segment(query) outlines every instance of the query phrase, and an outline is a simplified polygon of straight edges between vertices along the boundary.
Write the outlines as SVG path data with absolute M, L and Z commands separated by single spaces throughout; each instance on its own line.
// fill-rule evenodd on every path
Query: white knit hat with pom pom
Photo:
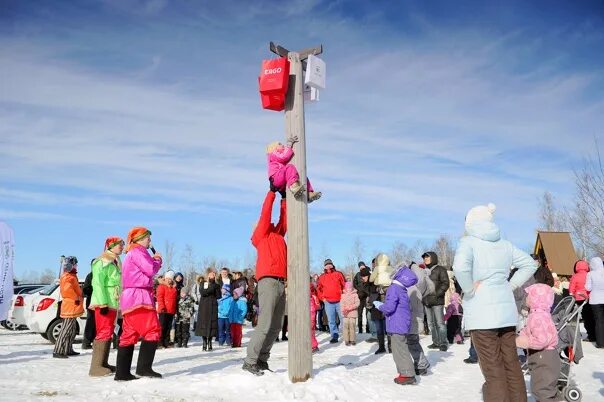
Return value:
M 466 218 L 466 225 L 475 222 L 485 221 L 489 222 L 493 222 L 494 218 L 494 214 L 496 210 L 495 204 L 491 203 L 485 206 L 483 205 L 474 207 L 467 213 Z

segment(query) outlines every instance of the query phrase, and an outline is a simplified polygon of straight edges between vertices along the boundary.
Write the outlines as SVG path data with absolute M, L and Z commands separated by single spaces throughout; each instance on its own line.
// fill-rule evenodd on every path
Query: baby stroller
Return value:
M 583 395 L 571 377 L 571 367 L 579 362 L 583 356 L 579 322 L 583 306 L 576 305 L 574 297 L 568 296 L 561 300 L 555 307 L 552 312 L 552 318 L 557 330 L 558 338 L 558 350 L 561 361 L 561 371 L 558 380 L 558 389 L 563 395 L 566 401 L 573 402 L 581 401 Z M 528 374 L 528 364 L 526 361 L 522 367 L 524 375 Z

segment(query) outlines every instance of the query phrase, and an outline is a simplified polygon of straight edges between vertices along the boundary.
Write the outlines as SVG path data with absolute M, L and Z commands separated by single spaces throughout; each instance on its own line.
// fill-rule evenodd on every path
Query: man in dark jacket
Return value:
M 83 340 L 82 341 L 82 350 L 90 349 L 93 347 L 91 345 L 96 335 L 96 331 L 95 318 L 94 311 L 88 310 L 91 300 L 93 290 L 92 283 L 92 271 L 86 276 L 84 284 L 82 288 L 83 295 L 85 296 L 85 305 L 87 314 Z
M 353 281 L 353 285 L 357 292 L 360 302 L 358 309 L 358 330 L 359 334 L 363 333 L 363 311 L 367 310 L 366 305 L 367 298 L 369 295 L 369 284 L 368 279 L 370 275 L 370 272 L 363 261 L 358 262 L 359 271 L 355 275 Z M 368 322 L 366 322 L 366 330 L 365 332 L 369 333 L 370 331 Z M 366 277 L 365 281 L 362 277 Z
M 435 292 L 424 296 L 423 303 L 425 307 L 426 316 L 432 337 L 433 343 L 427 347 L 433 349 L 439 349 L 446 352 L 448 348 L 447 331 L 444 319 L 444 302 L 445 294 L 449 288 L 449 278 L 446 269 L 438 264 L 438 258 L 435 252 L 429 251 L 422 255 L 426 268 L 429 272 L 429 278 L 434 284 Z
M 317 287 L 317 293 L 320 300 L 324 302 L 325 310 L 327 315 L 332 338 L 329 343 L 337 343 L 339 339 L 339 330 L 336 316 L 339 317 L 339 322 L 343 323 L 343 316 L 341 311 L 340 302 L 343 290 L 346 282 L 344 276 L 341 272 L 337 271 L 331 259 L 324 260 L 324 273 L 320 275 Z

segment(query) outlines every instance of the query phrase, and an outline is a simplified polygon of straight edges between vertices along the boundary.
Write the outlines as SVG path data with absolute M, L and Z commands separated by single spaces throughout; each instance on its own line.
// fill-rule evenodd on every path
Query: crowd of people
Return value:
M 433 342 L 427 347 L 445 353 L 452 344 L 463 344 L 470 333 L 470 356 L 463 361 L 469 364 L 478 363 L 485 379 L 482 390 L 485 401 L 523 401 L 527 396 L 518 350 L 523 348 L 530 369 L 532 394 L 540 401 L 559 399 L 557 383 L 560 366 L 557 333 L 551 315 L 559 289 L 573 297 L 582 310 L 588 341 L 594 341 L 597 348 L 604 348 L 604 268 L 601 257 L 577 261 L 568 286 L 563 286 L 539 257 L 523 252 L 501 237 L 494 221 L 495 206 L 491 205 L 472 208 L 466 216 L 464 237 L 460 240 L 452 267 L 440 266 L 437 253 L 426 251 L 418 264 L 412 261 L 393 267 L 387 254 L 379 253 L 368 266 L 360 260 L 357 273 L 347 278 L 330 259 L 324 260 L 323 274 L 311 276 L 309 294 L 312 353 L 319 351 L 315 331 L 329 331 L 331 343 L 354 347 L 359 333 L 370 333 L 369 342 L 377 342 L 376 354 L 391 353 L 398 373 L 393 382 L 403 385 L 415 384 L 417 375 L 429 375 L 430 364 L 419 341 L 422 333 L 430 334 Z M 220 346 L 242 347 L 242 325 L 248 319 L 254 328 L 247 347 L 242 369 L 260 377 L 269 369 L 270 353 L 274 342 L 287 339 L 287 248 L 285 237 L 287 230 L 285 193 L 271 183 L 251 238 L 257 253 L 256 275 L 247 279 L 242 273 L 223 268 L 218 275 L 212 268 L 192 284 L 185 284 L 183 275 L 168 269 L 158 276 L 163 258 L 151 248 L 151 231 L 142 227 L 132 228 L 125 241 L 118 237 L 107 237 L 102 255 L 92 261 L 92 271 L 84 288 L 89 294 L 88 309 L 94 328 L 90 377 L 114 375 L 115 380 L 128 381 L 143 377 L 162 377 L 152 368 L 157 348 L 187 347 L 191 331 L 203 339 L 202 350 L 213 351 L 213 340 Z M 77 282 L 77 258 L 69 257 L 64 260 L 60 283 L 62 300 L 61 313 L 64 323 L 55 346 L 53 357 L 64 358 L 79 354 L 72 349 L 76 328 L 75 319 L 84 313 L 84 293 Z M 118 338 L 116 366 L 108 364 L 110 344 L 116 333 Z M 279 219 L 276 225 L 270 221 L 277 192 L 281 194 Z M 135 376 L 130 373 L 134 347 L 141 340 Z

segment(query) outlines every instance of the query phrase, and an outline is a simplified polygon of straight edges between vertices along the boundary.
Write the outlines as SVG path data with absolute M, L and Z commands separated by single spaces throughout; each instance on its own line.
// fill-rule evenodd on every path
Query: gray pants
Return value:
M 415 375 L 413 360 L 408 347 L 407 342 L 406 335 L 395 334 L 391 334 L 392 348 L 393 357 L 395 362 L 396 367 L 399 374 L 406 377 L 414 377 Z
M 430 306 L 432 307 L 425 306 L 425 311 L 427 320 L 431 334 L 432 338 L 433 344 L 439 346 L 448 346 L 447 334 L 447 330 L 446 325 L 444 321 L 444 305 L 439 305 L 437 306 Z
M 423 349 L 420 343 L 420 339 L 418 334 L 406 334 L 406 340 L 409 351 L 413 359 L 415 369 L 423 370 L 429 368 L 430 364 L 426 357 L 425 357 Z
M 545 350 L 530 354 L 528 357 L 528 365 L 531 377 L 530 383 L 532 396 L 538 401 L 554 401 L 557 393 L 557 381 L 559 377 L 561 368 L 561 364 L 558 352 L 555 348 L 554 350 Z
M 284 283 L 273 278 L 264 277 L 258 283 L 258 289 L 259 311 L 258 321 L 247 348 L 247 355 L 245 362 L 249 364 L 255 364 L 259 361 L 267 362 L 270 356 L 270 351 L 281 330 L 285 311 L 286 300 L 285 295 L 285 287 Z

